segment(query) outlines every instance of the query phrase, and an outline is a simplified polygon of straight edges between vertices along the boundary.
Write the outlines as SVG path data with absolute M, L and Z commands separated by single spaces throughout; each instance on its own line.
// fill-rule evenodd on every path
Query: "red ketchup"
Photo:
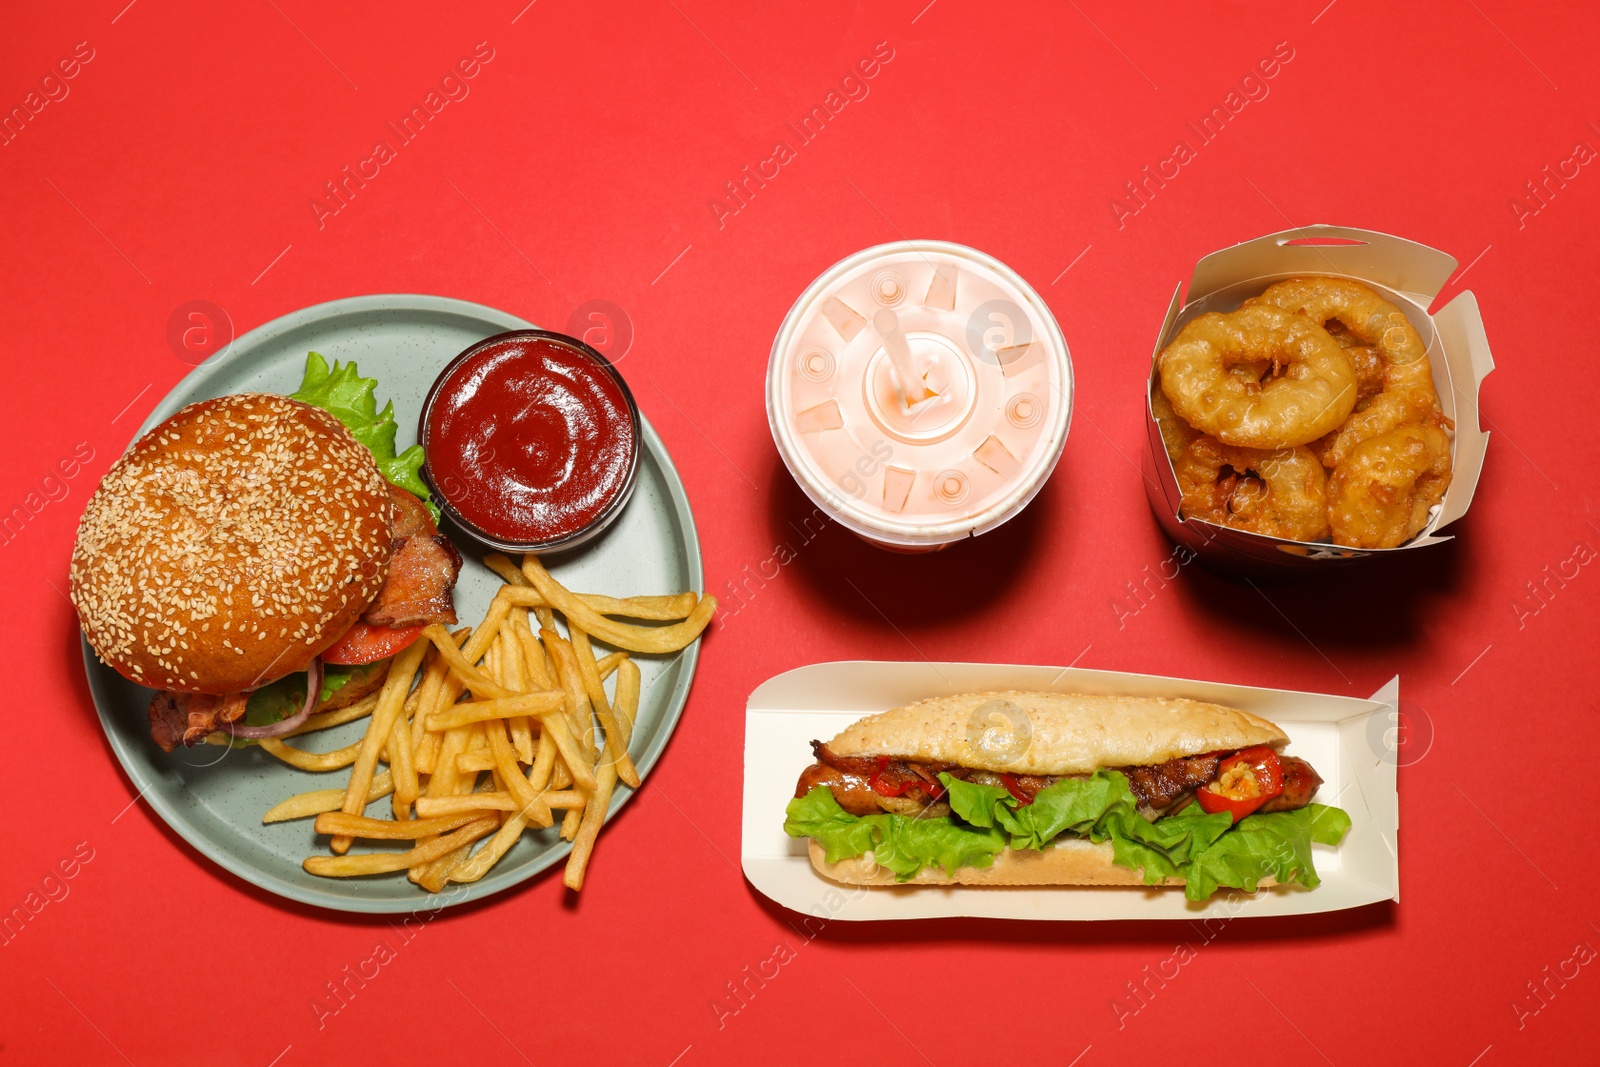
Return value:
M 425 404 L 420 435 L 426 454 L 425 473 L 449 510 L 466 526 L 498 547 L 514 550 L 576 543 L 614 518 L 631 490 L 640 439 L 632 398 L 608 362 L 580 342 L 543 331 L 517 331 L 488 339 L 466 350 L 442 372 Z

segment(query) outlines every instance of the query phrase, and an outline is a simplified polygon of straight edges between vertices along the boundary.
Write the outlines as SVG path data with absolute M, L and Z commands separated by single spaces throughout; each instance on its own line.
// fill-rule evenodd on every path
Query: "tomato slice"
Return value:
M 412 644 L 422 634 L 423 626 L 396 628 L 356 623 L 334 644 L 320 655 L 324 662 L 342 665 L 357 665 L 369 663 L 392 656 Z
M 1203 810 L 1211 814 L 1227 811 L 1236 823 L 1252 813 L 1274 797 L 1282 793 L 1284 789 L 1282 763 L 1275 751 L 1265 746 L 1256 746 L 1238 752 L 1222 761 L 1216 779 L 1196 791 L 1196 799 Z

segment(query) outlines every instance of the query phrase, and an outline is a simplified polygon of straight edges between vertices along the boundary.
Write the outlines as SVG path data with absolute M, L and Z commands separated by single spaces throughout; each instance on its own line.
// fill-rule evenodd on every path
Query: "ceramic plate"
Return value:
M 326 840 L 313 832 L 311 819 L 263 825 L 261 815 L 290 794 L 344 785 L 347 771 L 316 774 L 293 769 L 258 749 L 201 745 L 166 755 L 150 739 L 146 710 L 152 694 L 102 665 L 85 642 L 84 654 L 88 678 L 103 728 L 136 790 L 167 823 L 204 855 L 249 882 L 296 901 L 338 910 L 374 913 L 404 912 L 480 899 L 523 882 L 561 860 L 571 847 L 552 830 L 528 833 L 483 879 L 436 896 L 419 889 L 402 874 L 345 879 L 315 878 L 300 867 L 304 856 L 327 853 Z M 482 337 L 533 325 L 502 311 L 453 299 L 413 294 L 353 297 L 303 309 L 254 329 L 188 375 L 150 414 L 139 435 L 193 401 L 245 391 L 291 393 L 301 381 L 307 351 L 358 364 L 363 375 L 377 378 L 379 402 L 394 401 L 401 449 L 412 444 L 422 400 L 437 374 L 453 356 Z M 623 516 L 599 539 L 545 561 L 561 582 L 583 591 L 618 595 L 704 589 L 699 545 L 684 488 L 666 450 L 648 421 L 643 421 L 643 450 L 634 494 Z M 646 775 L 663 750 L 686 701 L 697 658 L 697 644 L 671 657 L 639 656 L 644 689 L 632 749 L 639 772 Z M 457 538 L 465 563 L 455 595 L 457 613 L 465 625 L 480 619 L 501 581 L 481 564 L 476 546 Z M 364 720 L 298 739 L 307 748 L 322 752 L 345 746 L 362 736 Z M 369 815 L 393 818 L 387 798 L 371 805 Z M 612 814 L 630 797 L 628 788 L 619 785 L 611 804 Z

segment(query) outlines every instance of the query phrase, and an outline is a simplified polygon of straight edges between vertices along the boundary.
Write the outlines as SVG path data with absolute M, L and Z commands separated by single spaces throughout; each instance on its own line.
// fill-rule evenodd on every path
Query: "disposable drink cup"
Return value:
M 816 279 L 791 308 L 774 342 L 767 380 L 767 412 L 774 439 L 785 463 L 808 497 L 846 528 L 873 544 L 895 551 L 931 551 L 996 528 L 1019 513 L 1041 489 L 1061 455 L 1070 423 L 1073 394 L 1072 362 L 1060 328 L 1043 300 L 1018 274 L 987 254 L 954 243 L 922 240 L 882 244 L 847 257 Z

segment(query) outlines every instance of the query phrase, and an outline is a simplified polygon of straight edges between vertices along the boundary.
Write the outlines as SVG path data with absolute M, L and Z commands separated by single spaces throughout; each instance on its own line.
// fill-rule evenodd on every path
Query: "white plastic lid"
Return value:
M 988 531 L 1019 513 L 1041 488 L 1061 454 L 1070 423 L 1073 385 L 1069 352 L 1058 325 L 1041 298 L 1021 277 L 991 256 L 958 244 L 923 240 L 885 244 L 861 251 L 836 264 L 814 281 L 791 308 L 774 342 L 767 380 L 767 409 L 772 433 L 786 465 L 808 496 L 844 526 L 873 541 L 904 547 L 933 547 Z

